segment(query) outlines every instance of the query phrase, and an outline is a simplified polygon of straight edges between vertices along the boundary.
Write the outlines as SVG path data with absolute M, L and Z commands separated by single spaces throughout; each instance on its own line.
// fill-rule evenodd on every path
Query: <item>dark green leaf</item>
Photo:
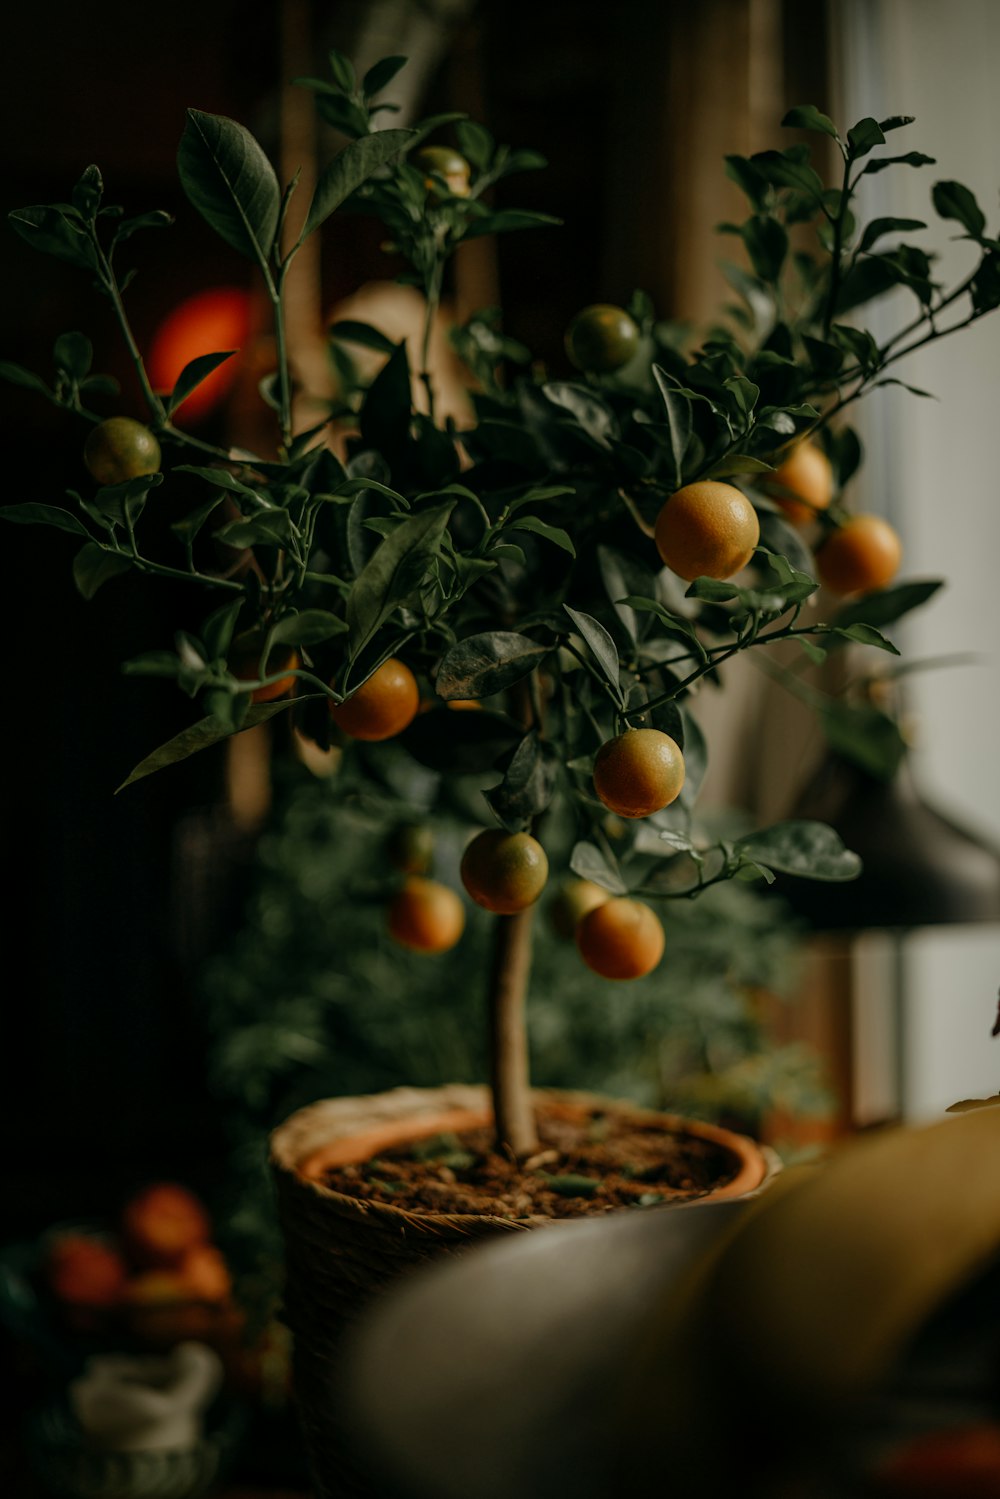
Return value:
M 38 205 L 14 210 L 8 216 L 12 227 L 28 243 L 38 250 L 69 262 L 81 268 L 93 270 L 97 268 L 96 253 L 89 234 L 83 223 L 54 207 Z
M 977 269 L 971 288 L 971 296 L 974 310 L 979 315 L 996 308 L 1000 303 L 1000 256 L 995 251 L 986 254 Z
M 630 554 L 623 553 L 604 545 L 597 545 L 597 558 L 605 590 L 630 639 L 636 644 L 641 639 L 648 620 L 639 621 L 628 599 L 633 595 L 648 599 L 655 593 L 656 581 L 653 572 L 644 564 Z
M 685 780 L 678 799 L 689 812 L 694 806 L 708 767 L 708 751 L 707 742 L 700 725 L 686 706 L 681 703 L 680 710 L 683 727 L 683 748 L 685 767 Z
M 725 157 L 725 174 L 737 184 L 755 208 L 762 207 L 768 195 L 769 187 L 767 179 L 747 158 L 737 155 L 729 155 Z
M 855 263 L 844 277 L 837 297 L 835 311 L 840 315 L 882 295 L 902 279 L 897 265 L 888 257 L 869 255 Z
M 126 556 L 106 550 L 96 542 L 90 541 L 77 553 L 73 563 L 73 576 L 77 589 L 84 599 L 90 600 L 105 582 L 129 570 L 131 563 Z
M 251 518 L 230 521 L 215 532 L 216 539 L 233 548 L 241 549 L 259 545 L 285 547 L 294 535 L 294 527 L 288 511 L 278 507 L 259 512 Z
M 407 57 L 398 55 L 382 58 L 368 69 L 362 80 L 362 93 L 369 98 L 375 96 L 391 82 L 408 61 Z
M 934 184 L 932 191 L 932 199 L 935 210 L 943 218 L 960 222 L 973 239 L 980 239 L 986 230 L 986 220 L 973 193 L 958 181 L 941 181 Z
M 740 232 L 755 272 L 762 280 L 774 284 L 779 279 L 788 250 L 788 235 L 783 225 L 776 219 L 768 215 L 754 215 L 743 224 Z
M 184 759 L 230 736 L 231 730 L 215 716 L 204 719 L 186 729 L 145 758 L 130 774 L 117 791 L 151 774 Z M 293 706 L 293 699 L 251 706 L 243 721 L 242 728 L 250 728 Z
M 337 87 L 346 93 L 352 93 L 355 89 L 356 81 L 355 72 L 352 62 L 342 53 L 336 49 L 331 48 L 328 53 L 328 64 Z
M 368 390 L 360 415 L 361 436 L 365 446 L 382 455 L 392 471 L 402 459 L 408 440 L 412 414 L 412 396 L 410 372 L 406 346 L 405 342 L 398 345 Z
M 115 230 L 114 241 L 116 246 L 132 237 L 135 233 L 147 228 L 169 227 L 174 221 L 173 216 L 168 212 L 161 210 L 154 210 L 149 212 L 122 220 Z
M 509 531 L 529 532 L 543 537 L 575 557 L 576 553 L 574 545 L 568 533 L 563 529 L 552 526 L 533 516 L 525 516 L 519 515 L 514 523 L 510 524 Z
M 831 331 L 832 336 L 839 346 L 854 356 L 862 370 L 874 369 L 879 363 L 880 353 L 877 343 L 868 331 L 841 324 L 834 324 Z
M 207 501 L 190 512 L 183 518 L 171 524 L 170 528 L 182 541 L 189 542 L 193 541 L 211 515 L 222 502 L 224 497 L 221 491 Z
M 617 648 L 614 641 L 604 626 L 590 615 L 573 609 L 568 605 L 563 605 L 565 611 L 586 642 L 604 677 L 620 705 L 625 706 L 620 683 L 620 665 Z
M 14 363 L 6 361 L 0 361 L 0 378 L 18 386 L 36 391 L 47 396 L 51 394 L 48 386 L 42 378 Z
M 178 152 L 178 168 L 183 188 L 195 208 L 229 245 L 265 267 L 274 244 L 282 195 L 274 170 L 257 141 L 243 126 L 227 118 L 190 109 Z
M 803 335 L 803 344 L 813 367 L 820 376 L 834 376 L 844 364 L 844 350 L 831 343 L 820 340 L 808 335 Z
M 403 146 L 413 133 L 409 130 L 386 129 L 350 142 L 327 166 L 317 182 L 300 241 L 315 230 L 353 193 L 378 170 L 398 155 Z
M 857 160 L 868 154 L 877 145 L 885 144 L 884 132 L 878 122 L 869 116 L 860 121 L 848 131 L 849 156 L 851 160 Z
M 873 706 L 854 707 L 846 703 L 833 701 L 823 706 L 820 717 L 828 742 L 837 753 L 881 779 L 889 780 L 894 776 L 907 751 L 896 721 Z
M 6 520 L 18 524 L 39 524 L 63 530 L 72 534 L 88 537 L 89 533 L 84 525 L 70 512 L 57 507 L 33 503 L 4 506 L 0 511 L 0 520 Z
M 581 878 L 589 880 L 616 895 L 626 895 L 628 888 L 617 868 L 596 845 L 584 841 L 575 844 L 570 860 L 570 869 Z
M 482 172 L 487 171 L 494 157 L 495 144 L 491 133 L 479 123 L 469 120 L 463 120 L 456 125 L 455 134 L 459 149 L 473 167 Z
M 878 627 L 893 623 L 907 613 L 929 601 L 943 585 L 943 580 L 928 580 L 920 582 L 908 582 L 866 595 L 841 607 L 834 619 L 833 623 L 839 631 L 858 623 Z
M 861 860 L 857 855 L 846 849 L 839 835 L 826 824 L 804 820 L 784 822 L 737 840 L 734 846 L 741 856 L 788 874 L 828 881 L 843 881 L 856 878 L 861 873 Z
M 555 785 L 555 762 L 553 748 L 542 741 L 533 729 L 522 740 L 516 749 L 500 785 L 485 793 L 487 802 L 502 825 L 510 833 L 529 829 L 535 819 L 543 813 L 550 803 Z
M 527 229 L 560 225 L 562 221 L 548 214 L 519 210 L 502 210 L 473 221 L 466 232 L 465 238 L 481 237 L 485 235 Z
M 298 646 L 307 646 L 320 643 L 347 630 L 346 621 L 330 612 L 318 609 L 305 609 L 296 614 L 285 616 L 275 625 L 271 633 L 272 645 L 283 644 Z
M 435 682 L 436 694 L 447 701 L 485 698 L 502 691 L 530 674 L 550 652 L 551 647 L 544 646 L 520 633 L 505 631 L 487 631 L 459 641 L 448 649 L 441 661 Z
M 182 664 L 176 653 L 165 651 L 155 651 L 142 654 L 123 663 L 122 671 L 125 676 L 148 677 L 176 680 L 182 669 Z
M 244 600 L 240 596 L 214 610 L 202 625 L 200 633 L 209 659 L 217 659 L 225 656 L 228 651 L 236 624 L 243 607 Z
M 63 371 L 75 381 L 82 381 L 90 371 L 93 355 L 92 342 L 83 334 L 76 331 L 58 336 L 54 348 L 54 361 L 56 368 Z
M 419 714 L 397 742 L 422 765 L 444 774 L 479 774 L 495 771 L 500 763 L 513 752 L 523 735 L 523 728 L 504 715 L 486 710 L 475 712 L 456 712 L 443 707 Z
M 666 632 L 693 646 L 696 654 L 702 660 L 707 660 L 707 653 L 697 634 L 693 624 L 688 620 L 671 612 L 657 600 L 644 596 L 628 595 L 621 602 L 623 606 L 635 611 L 646 612 L 656 616 Z
M 347 600 L 348 643 L 349 657 L 353 661 L 385 621 L 421 584 L 426 576 L 430 562 L 439 553 L 446 526 L 454 506 L 452 502 L 422 511 L 403 520 L 376 550 L 356 580 Z
M 217 368 L 233 356 L 236 351 L 206 353 L 186 363 L 177 379 L 167 405 L 168 416 L 174 413 L 186 398 Z
M 915 117 L 903 115 L 890 116 L 878 122 L 881 130 L 886 133 L 906 126 L 914 122 Z
M 609 437 L 613 436 L 617 426 L 614 415 L 609 406 L 585 386 L 571 382 L 547 382 L 543 387 L 543 393 L 550 402 L 570 412 L 585 432 L 602 446 L 607 446 Z
M 832 120 L 812 105 L 792 107 L 782 119 L 781 126 L 820 132 L 837 139 L 837 130 Z
M 750 158 L 752 165 L 773 185 L 793 188 L 805 194 L 808 199 L 817 204 L 822 203 L 824 188 L 822 180 L 812 167 L 801 159 L 793 150 L 781 152 L 772 150 L 757 153 Z
M 858 249 L 863 253 L 869 251 L 878 239 L 889 233 L 914 231 L 926 228 L 926 223 L 913 219 L 888 216 L 875 218 L 865 227 Z
M 352 320 L 341 320 L 331 326 L 329 330 L 332 337 L 343 341 L 360 345 L 390 355 L 395 352 L 398 346 L 393 340 L 369 324 Z
M 862 173 L 873 174 L 882 171 L 895 164 L 901 164 L 918 167 L 935 163 L 935 159 L 915 151 L 894 157 L 883 157 L 869 161 Z
M 86 168 L 72 190 L 72 204 L 85 219 L 94 219 L 100 206 L 103 190 L 103 181 L 99 168 L 92 164 Z
M 855 642 L 876 647 L 894 655 L 900 654 L 896 646 L 879 631 L 869 624 L 859 622 L 845 627 L 837 627 L 837 633 Z
M 740 474 L 759 474 L 771 471 L 773 466 L 761 459 L 745 454 L 732 453 L 728 454 L 713 465 L 709 472 L 708 477 L 715 479 Z
M 692 411 L 690 401 L 679 392 L 665 370 L 654 363 L 652 370 L 664 407 L 674 465 L 673 482 L 679 486 L 682 480 L 683 461 L 691 435 L 692 425 Z

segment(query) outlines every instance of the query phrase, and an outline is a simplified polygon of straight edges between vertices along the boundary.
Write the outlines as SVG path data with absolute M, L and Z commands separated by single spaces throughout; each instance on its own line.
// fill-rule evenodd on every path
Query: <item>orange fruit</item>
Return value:
M 816 562 L 819 579 L 831 592 L 840 595 L 868 592 L 886 587 L 895 577 L 901 563 L 902 553 L 900 538 L 892 526 L 880 516 L 861 514 L 852 517 L 832 532 L 816 550 Z
M 640 818 L 662 809 L 674 801 L 684 785 L 685 765 L 681 749 L 670 736 L 654 728 L 631 729 L 604 743 L 599 750 L 594 763 L 593 782 L 598 797 L 609 810 L 624 818 Z
M 192 1247 L 209 1242 L 211 1235 L 211 1224 L 205 1208 L 196 1196 L 183 1186 L 165 1182 L 150 1185 L 131 1198 L 123 1209 L 122 1224 L 125 1237 L 138 1262 L 156 1265 L 175 1266 Z
M 494 913 L 513 914 L 533 904 L 545 886 L 548 874 L 548 862 L 543 846 L 531 835 L 524 832 L 513 834 L 495 828 L 478 834 L 466 848 L 461 864 L 461 878 L 468 893 L 477 904 Z
M 101 422 L 92 429 L 86 440 L 83 453 L 85 465 L 94 479 L 101 485 L 112 485 L 156 472 L 160 469 L 161 456 L 159 444 L 153 432 L 143 424 L 131 418 L 116 416 Z
M 188 1250 L 178 1264 L 178 1274 L 186 1290 L 186 1294 L 192 1299 L 207 1302 L 222 1302 L 228 1298 L 232 1290 L 232 1282 L 229 1268 L 221 1251 L 213 1244 L 199 1244 Z
M 416 680 L 411 670 L 398 658 L 389 658 L 354 692 L 341 705 L 330 704 L 330 714 L 335 724 L 350 737 L 364 741 L 377 742 L 394 737 L 407 728 L 416 715 L 419 707 L 419 693 Z
M 470 164 L 456 149 L 442 145 L 429 145 L 421 148 L 414 154 L 414 160 L 424 171 L 435 174 L 444 179 L 452 195 L 462 197 L 468 196 L 470 189 Z M 439 196 L 437 185 L 432 176 L 427 176 L 424 185 L 432 201 L 437 201 Z
M 483 705 L 479 700 L 469 699 L 456 699 L 446 701 L 446 707 L 453 711 L 482 711 Z
M 233 642 L 232 672 L 241 681 L 256 680 L 260 675 L 260 653 L 262 642 L 259 631 L 248 631 Z M 251 703 L 257 704 L 270 702 L 282 698 L 294 689 L 297 678 L 288 674 L 267 686 L 256 688 L 251 694 Z M 266 675 L 273 675 L 279 671 L 291 671 L 301 666 L 301 658 L 293 647 L 278 645 L 270 653 Z
M 565 881 L 552 902 L 549 913 L 555 934 L 564 939 L 573 939 L 578 922 L 594 907 L 610 899 L 609 892 L 594 882 L 583 879 Z
M 834 487 L 833 469 L 824 450 L 808 439 L 796 445 L 778 468 L 767 477 L 768 488 L 772 482 L 795 495 L 797 499 L 777 493 L 772 496 L 791 522 L 798 526 L 805 526 L 814 519 L 816 511 L 828 509 L 833 497 Z
M 655 526 L 655 541 L 663 562 L 687 582 L 703 576 L 722 580 L 732 577 L 748 564 L 759 541 L 760 531 L 757 515 L 746 496 L 733 485 L 706 479 L 684 486 L 668 499 L 659 513 Z
M 642 977 L 654 969 L 662 957 L 665 941 L 662 925 L 653 910 L 642 902 L 625 897 L 613 897 L 596 906 L 582 918 L 576 929 L 576 944 L 586 965 L 601 976 L 611 979 L 626 980 Z
M 99 1239 L 83 1233 L 64 1233 L 57 1238 L 48 1252 L 46 1264 L 46 1276 L 49 1287 L 56 1298 L 67 1305 L 103 1309 L 113 1307 L 120 1301 L 126 1278 L 126 1268 L 122 1256 L 115 1248 Z
M 433 953 L 448 951 L 458 943 L 464 929 L 465 915 L 461 899 L 452 889 L 436 881 L 413 877 L 407 880 L 390 904 L 388 911 L 388 926 L 390 934 L 397 943 L 416 952 Z
M 640 330 L 632 317 L 623 308 L 610 304 L 593 304 L 579 311 L 570 323 L 565 335 L 565 348 L 571 363 L 579 370 L 592 373 L 611 373 L 626 364 L 637 352 L 640 340 Z

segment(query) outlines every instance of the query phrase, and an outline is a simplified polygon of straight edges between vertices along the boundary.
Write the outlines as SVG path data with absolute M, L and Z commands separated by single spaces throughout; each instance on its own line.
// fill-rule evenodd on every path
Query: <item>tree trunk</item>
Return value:
M 538 1139 L 531 1105 L 525 1007 L 531 961 L 533 907 L 513 915 L 497 917 L 494 953 L 490 985 L 491 1083 L 494 1103 L 497 1150 L 522 1159 L 538 1151 Z

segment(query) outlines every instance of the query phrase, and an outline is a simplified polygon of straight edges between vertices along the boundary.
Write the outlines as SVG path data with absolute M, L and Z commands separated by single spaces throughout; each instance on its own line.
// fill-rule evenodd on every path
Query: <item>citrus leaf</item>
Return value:
M 565 611 L 586 642 L 604 677 L 620 706 L 624 706 L 624 699 L 620 684 L 620 664 L 616 645 L 606 628 L 590 615 L 573 609 L 568 605 L 563 605 Z
M 167 404 L 167 415 L 172 414 L 195 389 L 217 368 L 233 356 L 236 351 L 208 353 L 197 357 L 186 364 L 181 371 L 176 381 Z
M 504 690 L 531 673 L 551 651 L 551 647 L 545 646 L 520 633 L 503 631 L 489 631 L 468 637 L 449 648 L 441 661 L 435 682 L 436 693 L 446 701 L 484 698 Z
M 63 530 L 72 534 L 89 537 L 86 527 L 73 515 L 69 512 L 57 507 L 34 503 L 18 504 L 0 508 L 0 519 L 19 524 L 39 524 Z
M 617 869 L 596 845 L 582 840 L 574 846 L 570 860 L 570 869 L 581 878 L 589 880 L 616 895 L 626 895 L 628 888 Z
M 116 793 L 147 776 L 178 762 L 229 737 L 232 731 L 218 717 L 210 716 L 189 727 L 162 745 L 139 763 L 117 789 Z M 248 729 L 305 700 L 300 698 L 250 706 L 243 720 L 242 729 Z
M 553 747 L 542 742 L 537 732 L 532 730 L 522 740 L 516 749 L 500 785 L 485 793 L 487 802 L 504 828 L 511 833 L 527 830 L 535 819 L 549 806 L 555 786 L 555 763 Z
M 349 628 L 348 652 L 350 660 L 354 660 L 395 608 L 413 593 L 425 578 L 431 560 L 438 555 L 454 501 L 406 517 L 378 547 L 361 571 L 347 598 L 346 615 Z
M 826 824 L 807 820 L 780 823 L 737 840 L 734 847 L 741 857 L 788 874 L 835 882 L 855 879 L 861 873 L 861 861 L 858 855 L 846 849 L 840 836 Z
M 178 169 L 184 191 L 195 208 L 230 246 L 265 267 L 275 242 L 281 195 L 275 171 L 255 138 L 243 126 L 226 117 L 189 109 L 178 153 Z
M 353 193 L 378 170 L 397 155 L 414 133 L 408 129 L 386 129 L 351 141 L 329 164 L 318 179 L 299 243 L 318 227 Z
M 309 645 L 320 643 L 347 630 L 346 621 L 338 616 L 320 609 L 307 609 L 293 615 L 286 616 L 275 625 L 271 633 L 271 644 Z
M 84 599 L 90 600 L 105 582 L 129 570 L 131 563 L 128 557 L 118 553 L 108 551 L 96 542 L 90 541 L 77 553 L 73 563 L 73 577 L 78 590 Z
M 573 543 L 567 532 L 561 528 L 552 526 L 533 516 L 519 516 L 515 524 L 511 525 L 509 529 L 513 531 L 529 532 L 543 537 L 575 557 L 576 551 Z
M 980 239 L 986 231 L 986 220 L 973 193 L 961 183 L 954 181 L 941 181 L 933 185 L 932 199 L 935 210 L 943 218 L 959 222 L 973 239 Z
M 820 132 L 837 139 L 836 127 L 831 119 L 812 105 L 792 107 L 780 122 L 782 126 Z
M 336 339 L 366 347 L 381 353 L 392 355 L 398 347 L 397 343 L 372 325 L 354 320 L 341 320 L 329 326 L 329 334 Z

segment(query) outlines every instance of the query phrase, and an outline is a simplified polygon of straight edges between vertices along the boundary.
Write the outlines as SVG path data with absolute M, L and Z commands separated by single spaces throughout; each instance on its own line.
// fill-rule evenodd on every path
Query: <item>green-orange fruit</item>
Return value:
M 93 428 L 86 439 L 83 456 L 86 467 L 94 479 L 101 485 L 112 485 L 157 472 L 160 468 L 161 456 L 159 444 L 153 432 L 140 422 L 128 417 L 116 416 L 103 421 Z
M 430 869 L 433 860 L 434 840 L 433 830 L 427 824 L 401 824 L 391 834 L 387 843 L 387 854 L 392 865 L 403 873 L 413 875 L 425 874 Z
M 397 943 L 411 950 L 424 953 L 446 952 L 456 945 L 462 934 L 465 922 L 465 912 L 460 898 L 455 891 L 436 881 L 420 878 L 409 878 L 390 904 L 388 914 L 389 933 Z
M 470 164 L 456 149 L 442 145 L 431 145 L 420 148 L 414 155 L 414 161 L 423 170 L 444 179 L 450 192 L 455 196 L 468 196 L 470 187 Z M 429 175 L 425 180 L 425 187 L 432 198 L 437 198 L 437 185 Z
M 548 861 L 542 845 L 528 833 L 509 833 L 495 828 L 478 834 L 466 848 L 461 864 L 461 877 L 466 890 L 475 902 L 489 911 L 500 914 L 514 914 L 533 904 L 544 888 L 548 874 Z
M 640 340 L 640 331 L 635 321 L 623 308 L 610 304 L 593 304 L 579 311 L 570 323 L 565 336 L 565 346 L 568 357 L 575 367 L 581 371 L 599 374 L 612 372 L 624 366 L 637 352 Z
M 660 810 L 674 801 L 684 785 L 685 765 L 682 752 L 672 737 L 656 729 L 630 729 L 603 744 L 595 757 L 593 777 L 595 791 L 601 802 L 620 817 L 641 818 Z

